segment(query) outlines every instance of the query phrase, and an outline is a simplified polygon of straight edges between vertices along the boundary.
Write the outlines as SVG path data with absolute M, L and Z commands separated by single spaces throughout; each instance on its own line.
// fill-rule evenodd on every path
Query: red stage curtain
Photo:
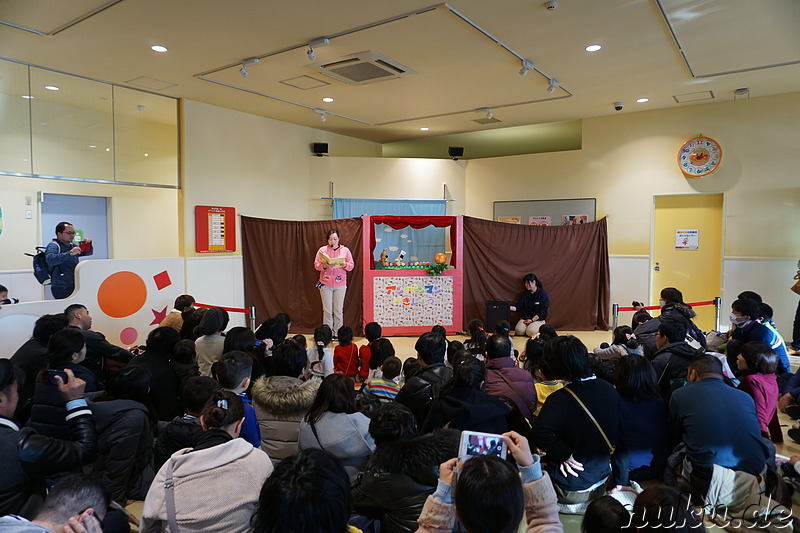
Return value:
M 547 322 L 557 329 L 576 330 L 608 329 L 610 310 L 610 284 L 606 219 L 581 225 L 543 227 L 501 223 L 464 216 L 464 324 L 475 318 L 485 319 L 487 300 L 506 300 L 515 305 L 524 289 L 522 278 L 529 272 L 535 273 L 552 299 Z M 518 313 L 511 313 L 511 329 L 520 318 Z
M 370 248 L 372 251 L 370 268 L 374 270 L 375 264 L 374 251 L 376 247 L 375 225 L 382 224 L 388 225 L 394 229 L 401 229 L 410 226 L 415 229 L 420 229 L 432 225 L 436 227 L 450 227 L 451 252 L 452 251 L 450 263 L 452 266 L 456 266 L 456 254 L 457 230 L 455 225 L 456 221 L 456 217 L 452 216 L 409 216 L 381 215 L 381 216 L 371 216 L 372 226 L 369 230 L 370 242 Z
M 360 217 L 334 220 L 301 222 L 264 219 L 241 216 L 244 287 L 246 305 L 256 305 L 258 324 L 280 312 L 288 313 L 292 319 L 291 332 L 296 333 L 312 333 L 315 327 L 322 324 L 322 310 L 319 291 L 315 286 L 319 278 L 319 272 L 314 269 L 313 264 L 317 249 L 326 243 L 325 236 L 329 229 L 336 228 L 339 232 L 341 243 L 349 248 L 355 261 L 355 268 L 347 276 L 348 286 L 344 308 L 344 323 L 360 334 L 362 330 L 362 316 L 363 276 L 361 260 L 362 236 L 362 221 Z

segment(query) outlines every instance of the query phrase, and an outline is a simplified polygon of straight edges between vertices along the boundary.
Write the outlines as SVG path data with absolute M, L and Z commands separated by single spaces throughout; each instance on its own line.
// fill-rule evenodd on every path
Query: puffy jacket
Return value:
M 413 532 L 417 530 L 417 521 L 428 495 L 433 493 L 437 484 L 437 470 L 439 465 L 457 455 L 460 433 L 454 430 L 442 430 L 422 436 L 381 444 L 370 459 L 364 473 L 357 478 L 351 490 L 354 510 L 361 515 L 381 521 L 381 532 L 386 533 Z
M 438 398 L 442 385 L 452 377 L 452 369 L 445 367 L 443 363 L 435 363 L 421 369 L 409 378 L 396 397 L 396 401 L 406 406 L 413 412 L 419 426 L 424 423 L 429 411 L 431 400 Z
M 203 431 L 199 418 L 188 415 L 183 415 L 174 419 L 163 427 L 160 431 L 154 447 L 154 467 L 157 471 L 173 453 L 185 448 L 194 448 L 202 435 Z
M 147 370 L 151 374 L 150 400 L 156 411 L 158 420 L 165 421 L 170 421 L 182 413 L 178 399 L 180 395 L 179 379 L 172 366 L 167 355 L 147 352 L 130 360 L 127 366 L 139 368 Z
M 693 339 L 704 349 L 707 347 L 706 339 L 703 333 L 694 323 L 692 319 L 696 317 L 696 313 L 688 305 L 675 302 L 671 302 L 664 305 L 660 316 L 652 319 L 638 326 L 634 332 L 639 343 L 643 346 L 645 356 L 651 359 L 657 350 L 655 342 L 655 336 L 661 323 L 662 317 L 682 317 L 687 321 L 688 325 L 687 335 Z
M 306 381 L 286 376 L 261 377 L 253 385 L 251 390 L 252 402 L 261 432 L 261 449 L 265 451 L 276 466 L 281 460 L 297 454 L 300 422 L 315 398 L 320 382 L 316 379 Z
M 66 403 L 58 391 L 57 387 L 49 382 L 48 376 L 43 375 L 34 386 L 34 395 L 30 418 L 26 424 L 42 435 L 60 439 L 69 439 L 70 431 L 65 419 L 66 413 Z M 100 383 L 92 372 L 80 365 L 69 363 L 58 365 L 54 365 L 52 369 L 57 370 L 71 369 L 76 378 L 86 381 L 85 393 L 89 394 L 103 390 L 104 386 Z
M 99 479 L 108 491 L 112 499 L 123 504 L 128 499 L 143 499 L 155 474 L 152 467 L 152 454 L 153 444 L 148 411 L 141 403 L 131 400 L 120 399 L 94 402 L 91 407 L 97 421 L 98 445 L 98 454 L 90 474 Z
M 0 478 L 0 515 L 15 513 L 32 519 L 45 494 L 44 476 L 51 473 L 73 470 L 94 459 L 97 448 L 95 426 L 91 412 L 85 405 L 72 408 L 68 413 L 70 417 L 67 421 L 71 440 L 60 440 L 40 435 L 30 428 L 19 429 L 11 420 L 0 417 L 0 455 L 3 459 L 2 474 Z
M 687 371 L 689 366 L 694 359 L 704 354 L 703 350 L 698 350 L 683 341 L 669 344 L 655 352 L 652 363 L 656 373 L 659 389 L 667 406 L 673 390 L 684 385 L 687 378 Z

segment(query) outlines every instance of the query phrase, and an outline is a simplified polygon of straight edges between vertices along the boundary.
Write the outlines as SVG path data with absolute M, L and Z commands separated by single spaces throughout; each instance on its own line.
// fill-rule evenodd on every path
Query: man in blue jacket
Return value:
M 73 225 L 68 222 L 59 222 L 55 228 L 56 236 L 45 248 L 45 257 L 50 270 L 52 295 L 56 299 L 63 299 L 71 295 L 75 287 L 74 271 L 79 261 L 78 256 L 83 255 L 87 256 L 93 253 L 90 238 L 82 241 L 83 247 L 73 242 L 75 233 Z

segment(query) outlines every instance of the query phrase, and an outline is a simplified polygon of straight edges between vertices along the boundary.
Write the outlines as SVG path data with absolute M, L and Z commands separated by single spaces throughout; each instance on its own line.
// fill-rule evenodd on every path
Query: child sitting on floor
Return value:
M 233 351 L 224 354 L 216 366 L 217 378 L 221 388 L 234 393 L 241 398 L 244 404 L 244 420 L 240 430 L 240 436 L 259 450 L 261 446 L 261 434 L 255 411 L 250 400 L 244 392 L 250 385 L 253 362 L 249 354 L 241 351 Z
M 359 358 L 360 362 L 359 371 L 359 381 L 365 381 L 369 378 L 370 364 L 370 359 L 372 354 L 371 349 L 372 344 L 377 340 L 382 337 L 382 327 L 376 322 L 368 322 L 364 328 L 364 333 L 368 344 L 359 347 Z
M 343 374 L 356 380 L 359 368 L 359 347 L 352 342 L 353 336 L 353 330 L 348 326 L 344 325 L 338 329 L 338 339 L 339 345 L 334 348 L 333 356 L 334 366 L 334 372 L 338 374 Z
M 322 325 L 315 328 L 314 335 L 314 345 L 307 349 L 308 364 L 304 374 L 306 380 L 313 378 L 322 379 L 327 376 L 334 373 L 333 355 L 329 347 L 332 340 L 332 331 L 330 327 L 326 325 Z
M 389 356 L 383 363 L 380 368 L 383 377 L 373 377 L 370 381 L 365 384 L 364 391 L 372 394 L 378 397 L 382 403 L 387 403 L 394 399 L 399 391 L 398 380 L 402 367 L 400 359 L 394 356 Z
M 783 442 L 782 433 L 777 415 L 777 403 L 779 395 L 777 380 L 775 373 L 778 363 L 777 356 L 768 345 L 758 342 L 748 342 L 743 345 L 740 353 L 737 357 L 737 367 L 742 373 L 741 381 L 738 388 L 753 397 L 755 404 L 756 412 L 762 435 L 778 443 Z
M 632 329 L 626 325 L 616 327 L 613 331 L 612 344 L 610 346 L 604 342 L 600 347 L 594 349 L 594 354 L 600 359 L 604 361 L 615 361 L 624 356 L 631 355 L 643 355 L 643 348 L 640 346 Z
M 465 348 L 478 358 L 483 361 L 485 357 L 487 336 L 486 338 L 485 327 L 483 322 L 477 319 L 472 319 L 468 325 L 468 330 L 470 334 L 470 338 L 464 343 Z

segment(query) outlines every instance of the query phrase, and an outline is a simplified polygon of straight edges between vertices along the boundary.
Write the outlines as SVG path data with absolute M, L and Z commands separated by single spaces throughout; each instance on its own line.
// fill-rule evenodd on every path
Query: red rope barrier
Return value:
M 218 307 L 227 311 L 232 312 L 236 312 L 249 314 L 251 309 L 242 308 L 238 308 L 218 306 L 214 305 L 198 303 L 193 304 L 197 307 L 208 308 L 214 307 Z
M 685 304 L 692 307 L 705 306 L 710 305 L 714 305 L 714 299 L 709 301 L 695 302 Z M 622 312 L 623 311 L 636 311 L 637 309 L 633 307 L 619 307 L 618 311 Z M 656 310 L 661 309 L 661 306 L 646 306 L 642 309 L 649 310 Z

